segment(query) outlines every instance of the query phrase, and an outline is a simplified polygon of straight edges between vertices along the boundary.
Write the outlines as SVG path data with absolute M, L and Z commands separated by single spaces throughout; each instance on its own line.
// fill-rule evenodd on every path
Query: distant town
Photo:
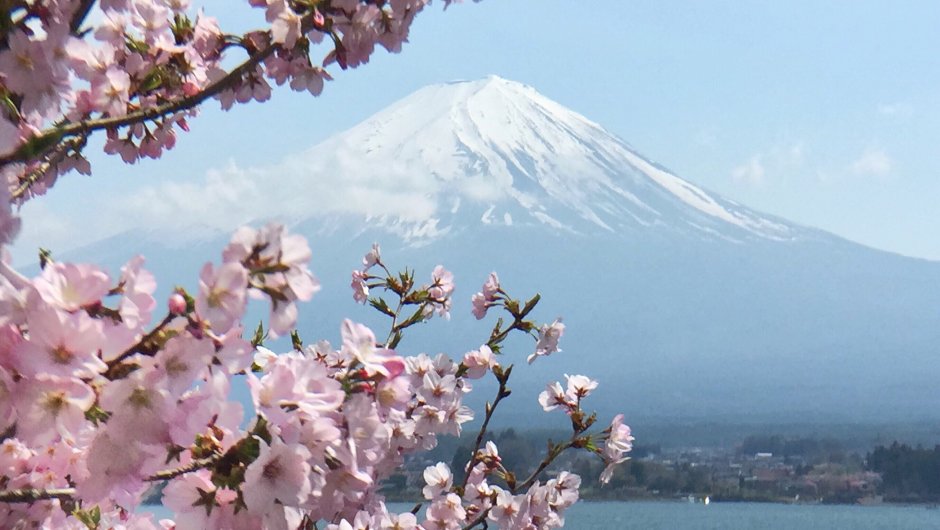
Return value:
M 602 469 L 600 459 L 588 453 L 570 451 L 557 460 L 543 475 L 547 479 L 563 468 L 582 477 L 581 498 L 587 500 L 665 500 L 704 503 L 717 502 L 759 502 L 821 504 L 940 504 L 940 445 L 928 448 L 895 442 L 861 451 L 834 439 L 775 435 L 751 435 L 730 447 L 662 447 L 658 445 L 635 445 L 630 460 L 616 470 L 609 484 L 602 486 L 596 480 Z M 442 437 L 434 450 L 406 460 L 405 464 L 385 482 L 382 492 L 390 502 L 423 502 L 424 469 L 441 461 L 450 464 L 458 483 L 470 452 L 469 439 Z M 497 443 L 504 465 L 518 477 L 528 477 L 546 455 L 546 434 L 542 431 L 522 431 L 506 429 L 489 438 Z M 163 484 L 158 484 L 147 494 L 145 504 L 160 504 Z
M 813 438 L 757 435 L 746 437 L 732 447 L 686 448 L 663 448 L 659 446 L 635 446 L 632 460 L 617 470 L 609 484 L 603 487 L 595 480 L 602 468 L 600 460 L 585 452 L 570 452 L 544 474 L 549 478 L 555 469 L 567 469 L 582 476 L 582 498 L 597 500 L 683 500 L 693 502 L 759 502 L 868 504 L 891 503 L 940 503 L 940 446 L 928 448 L 897 443 L 876 446 L 867 451 L 848 450 L 839 441 Z M 458 475 L 470 451 L 466 441 L 445 438 L 436 450 L 420 459 L 410 459 L 386 484 L 384 492 L 390 500 L 419 501 L 425 467 L 440 461 L 448 462 Z M 541 434 L 518 432 L 510 428 L 493 436 L 504 462 L 516 476 L 528 476 L 545 454 L 545 437 Z

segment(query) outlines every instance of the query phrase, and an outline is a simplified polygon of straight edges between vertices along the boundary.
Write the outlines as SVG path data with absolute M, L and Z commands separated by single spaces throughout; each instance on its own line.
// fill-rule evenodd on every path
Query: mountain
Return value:
M 425 87 L 356 126 L 278 164 L 273 173 L 300 176 L 271 183 L 305 215 L 294 221 L 294 229 L 309 236 L 315 253 L 312 265 L 326 289 L 303 311 L 302 335 L 337 339 L 339 319 L 347 314 L 382 329 L 383 319 L 353 305 L 347 288 L 350 272 L 373 241 L 381 242 L 387 262 L 427 271 L 439 262 L 456 272 L 458 287 L 453 320 L 419 327 L 401 346 L 406 353 L 446 351 L 456 356 L 481 343 L 489 329 L 469 316 L 469 297 L 494 268 L 510 291 L 524 297 L 540 289 L 543 299 L 538 315 L 545 322 L 563 314 L 568 327 L 560 353 L 514 373 L 515 404 L 501 414 L 507 422 L 530 422 L 538 391 L 564 373 L 583 373 L 600 379 L 601 387 L 590 403 L 607 416 L 621 410 L 633 421 L 803 422 L 823 425 L 830 422 L 938 421 L 940 412 L 938 345 L 940 341 L 940 263 L 908 258 L 864 247 L 837 236 L 754 211 L 689 182 L 647 159 L 603 127 L 518 83 L 494 77 Z M 134 252 L 146 251 L 163 285 L 192 284 L 201 261 L 216 258 L 226 238 L 220 236 L 187 248 L 156 250 L 146 235 L 133 232 L 73 253 L 72 259 L 104 259 L 113 267 Z M 313 181 L 327 174 L 348 200 L 338 208 Z M 507 362 L 521 363 L 533 345 L 523 340 L 513 343 Z
M 818 233 L 750 210 L 685 181 L 635 152 L 630 146 L 590 120 L 550 100 L 528 86 L 492 76 L 482 80 L 425 87 L 343 133 L 329 139 L 288 162 L 286 170 L 305 171 L 309 176 L 338 172 L 349 175 L 355 185 L 364 180 L 387 186 L 423 187 L 435 197 L 434 214 L 418 219 L 397 218 L 378 221 L 395 228 L 408 240 L 424 240 L 483 224 L 536 224 L 560 232 L 581 234 L 600 233 L 615 235 L 664 230 L 738 242 L 756 238 L 786 241 L 818 237 Z

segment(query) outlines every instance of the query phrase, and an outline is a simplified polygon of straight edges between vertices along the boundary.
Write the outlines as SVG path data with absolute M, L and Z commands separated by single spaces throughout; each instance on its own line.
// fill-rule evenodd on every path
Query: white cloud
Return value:
M 39 247 L 45 248 L 52 251 L 54 255 L 95 241 L 115 234 L 120 230 L 119 225 L 102 225 L 97 217 L 87 215 L 77 219 L 54 210 L 41 200 L 34 200 L 26 202 L 19 213 L 23 219 L 22 230 L 10 250 L 16 264 L 36 263 Z
M 327 168 L 322 160 L 304 154 L 292 157 L 276 165 L 245 169 L 232 162 L 222 169 L 212 170 L 200 181 L 181 183 L 163 183 L 142 189 L 123 200 L 113 213 L 126 219 L 133 218 L 135 226 L 158 227 L 161 232 L 178 235 L 193 227 L 227 231 L 241 224 L 272 218 L 289 220 L 329 214 L 353 214 L 373 218 L 389 217 L 422 227 L 436 214 L 438 185 L 433 177 L 424 177 L 397 167 L 386 167 L 383 174 L 376 174 L 355 166 L 356 160 L 338 152 Z
M 775 160 L 777 165 L 784 169 L 794 169 L 802 166 L 805 159 L 805 151 L 803 142 L 798 142 L 788 146 L 778 147 L 771 151 L 771 155 Z
M 884 177 L 891 173 L 893 165 L 892 160 L 883 150 L 877 149 L 868 149 L 849 165 L 849 171 L 853 174 L 860 176 L 867 176 Z
M 128 230 L 142 229 L 170 244 L 184 244 L 212 232 L 228 232 L 240 225 L 274 218 L 288 222 L 312 217 L 348 214 L 378 220 L 389 230 L 414 243 L 447 229 L 438 225 L 439 209 L 452 209 L 454 197 L 477 201 L 484 199 L 495 202 L 506 196 L 505 188 L 484 177 L 448 182 L 429 172 L 415 171 L 405 161 L 369 160 L 354 147 L 328 141 L 319 146 L 264 167 L 244 168 L 231 161 L 226 166 L 208 171 L 203 177 L 182 181 L 160 181 L 63 212 L 50 211 L 35 200 L 26 205 L 24 231 L 13 250 L 17 259 L 32 259 L 37 245 L 47 246 L 59 252 L 73 249 Z M 76 238 L 76 224 L 82 225 L 81 235 Z
M 737 182 L 752 185 L 760 185 L 764 183 L 766 172 L 765 168 L 759 155 L 755 155 L 745 163 L 734 168 L 731 174 L 733 180 Z
M 718 133 L 717 129 L 713 127 L 705 128 L 698 131 L 693 138 L 693 141 L 697 144 L 710 149 L 715 149 L 719 147 Z
M 914 112 L 914 108 L 910 103 L 902 102 L 895 102 L 893 103 L 884 103 L 877 106 L 878 113 L 884 116 L 895 117 L 910 117 Z
M 771 178 L 776 179 L 787 176 L 787 174 L 801 169 L 806 159 L 804 144 L 800 141 L 795 143 L 778 145 L 754 155 L 748 160 L 732 169 L 731 175 L 734 182 L 755 186 L 763 185 Z

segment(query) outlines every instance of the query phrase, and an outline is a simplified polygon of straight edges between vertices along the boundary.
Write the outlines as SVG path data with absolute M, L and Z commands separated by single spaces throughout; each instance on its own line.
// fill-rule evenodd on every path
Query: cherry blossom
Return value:
M 602 483 L 608 483 L 616 466 L 629 458 L 624 455 L 632 449 L 632 443 L 634 439 L 631 434 L 631 430 L 628 425 L 623 424 L 623 414 L 618 414 L 612 421 L 606 441 L 602 456 L 606 465 L 600 477 Z
M 562 351 L 558 347 L 558 341 L 564 333 L 565 327 L 560 318 L 549 324 L 543 325 L 539 330 L 539 334 L 535 352 L 529 355 L 527 360 L 530 365 L 537 357 L 547 356 L 553 353 Z
M 259 439 L 260 454 L 245 471 L 245 483 L 242 489 L 246 504 L 250 512 L 263 516 L 275 506 L 275 502 L 287 506 L 297 506 L 304 501 L 310 491 L 309 473 L 310 467 L 306 460 L 310 455 L 303 446 L 292 446 L 276 441 L 270 445 Z
M 453 476 L 448 466 L 441 461 L 435 465 L 426 468 L 423 474 L 425 480 L 427 484 L 422 490 L 425 498 L 431 500 L 449 490 L 453 483 Z
M 562 471 L 546 482 L 544 476 L 521 477 L 509 490 L 499 449 L 486 439 L 486 424 L 503 398 L 517 353 L 507 340 L 511 332 L 537 339 L 533 358 L 555 353 L 565 328 L 560 320 L 540 326 L 532 317 L 539 295 L 524 303 L 511 297 L 492 272 L 472 301 L 474 315 L 481 319 L 492 309 L 506 312 L 478 348 L 459 357 L 414 352 L 406 337 L 410 327 L 425 324 L 436 314 L 448 319 L 456 291 L 454 274 L 439 264 L 422 285 L 412 268 L 393 274 L 375 243 L 351 278 L 354 300 L 378 311 L 387 328 L 342 319 L 338 349 L 296 328 L 300 307 L 321 289 L 309 267 L 314 255 L 306 240 L 279 223 L 237 229 L 218 259 L 202 266 L 194 293 L 176 286 L 161 309 L 154 298 L 158 281 L 137 255 L 113 275 L 94 265 L 54 261 L 44 253 L 41 272 L 31 279 L 13 269 L 4 250 L 21 227 L 13 207 L 46 192 L 66 173 L 92 173 L 86 145 L 99 145 L 128 164 L 161 156 L 181 142 L 202 105 L 214 98 L 223 109 L 271 98 L 273 84 L 319 95 L 335 70 L 368 64 L 377 46 L 400 52 L 415 19 L 431 0 L 336 0 L 320 2 L 250 0 L 241 7 L 258 10 L 261 27 L 233 34 L 187 0 L 60 0 L 10 4 L 0 55 L 0 75 L 7 104 L 0 113 L 0 253 L 0 453 L 0 527 L 82 528 L 161 529 L 296 529 L 323 520 L 327 528 L 362 529 L 466 528 L 489 524 L 506 528 L 553 528 L 563 525 L 564 510 L 578 499 L 579 477 Z M 486 411 L 464 484 L 459 484 L 443 462 L 425 470 L 427 506 L 424 521 L 412 513 L 389 513 L 379 487 L 406 459 L 436 447 L 439 435 L 459 435 L 475 414 L 464 402 L 474 380 L 493 376 L 499 385 L 500 396 Z M 543 469 L 567 448 L 593 451 L 605 461 L 604 481 L 632 447 L 632 436 L 621 415 L 602 433 L 587 432 L 594 420 L 580 408 L 598 384 L 585 376 L 573 375 L 544 392 L 543 408 L 563 408 L 572 418 L 572 442 L 549 451 Z M 137 511 L 145 490 L 165 482 L 163 500 L 176 520 L 157 521 Z M 268 317 L 259 328 L 245 321 L 250 298 L 271 305 Z M 254 406 L 243 407 L 235 396 L 246 386 Z
M 204 319 L 215 332 L 222 333 L 228 331 L 243 314 L 245 310 L 247 299 L 246 286 L 249 272 L 239 263 L 227 262 L 217 269 L 210 263 L 205 264 L 200 275 L 200 291 L 195 304 L 196 312 Z

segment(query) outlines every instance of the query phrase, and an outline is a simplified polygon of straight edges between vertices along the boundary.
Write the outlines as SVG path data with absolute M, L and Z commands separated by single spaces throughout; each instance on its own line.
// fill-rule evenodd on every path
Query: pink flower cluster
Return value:
M 423 490 L 425 498 L 431 502 L 426 512 L 426 518 L 419 527 L 413 525 L 408 528 L 422 528 L 426 530 L 458 529 L 474 521 L 487 522 L 505 530 L 542 529 L 558 528 L 564 526 L 564 511 L 578 500 L 581 478 L 564 470 L 544 483 L 535 482 L 523 493 L 515 494 L 506 488 L 490 483 L 490 479 L 504 470 L 495 444 L 489 442 L 478 452 L 477 463 L 470 471 L 462 497 L 453 492 L 453 476 L 448 466 L 442 462 L 427 468 L 423 474 L 427 484 Z
M 445 318 L 449 318 L 454 289 L 453 274 L 441 265 L 436 266 L 432 272 L 430 284 L 424 284 L 408 296 L 403 295 L 413 287 L 414 278 L 409 276 L 387 279 L 380 273 L 390 274 L 382 262 L 380 247 L 375 243 L 372 248 L 362 259 L 363 267 L 352 272 L 350 285 L 355 302 L 364 304 L 370 300 L 371 289 L 378 287 L 398 294 L 400 304 L 418 306 L 417 312 L 409 319 L 410 325 L 420 321 L 430 319 L 435 313 Z M 385 304 L 384 300 L 375 299 L 372 304 L 388 315 L 391 310 Z M 374 266 L 383 270 L 377 275 L 370 273 Z
M 88 520 L 127 529 L 295 529 L 323 519 L 333 528 L 378 528 L 453 529 L 487 522 L 501 528 L 554 528 L 563 525 L 563 511 L 578 499 L 579 477 L 563 472 L 543 483 L 536 477 L 521 485 L 499 485 L 508 475 L 492 442 L 479 449 L 469 465 L 467 483 L 458 488 L 447 465 L 439 464 L 425 471 L 427 508 L 422 517 L 389 512 L 379 491 L 380 482 L 401 466 L 407 455 L 435 447 L 438 435 L 459 435 L 474 413 L 462 403 L 474 380 L 493 372 L 503 389 L 511 371 L 497 361 L 495 338 L 456 361 L 444 354 L 403 356 L 364 325 L 346 319 L 340 327 L 341 343 L 336 349 L 324 340 L 304 347 L 295 334 L 294 350 L 278 355 L 260 345 L 265 334 L 258 332 L 252 342 L 244 338 L 242 322 L 248 298 L 259 297 L 270 301 L 269 334 L 286 334 L 296 322 L 296 302 L 310 299 L 319 286 L 307 267 L 311 254 L 305 240 L 273 224 L 260 229 L 240 228 L 223 252 L 221 265 L 205 264 L 195 298 L 180 288 L 169 297 L 167 315 L 154 326 L 156 282 L 137 257 L 125 265 L 116 279 L 93 265 L 48 262 L 39 276 L 28 280 L 0 261 L 0 413 L 0 528 L 28 525 L 69 529 L 88 528 Z M 438 312 L 450 307 L 453 275 L 438 266 L 429 285 L 415 286 L 409 274 L 387 275 L 381 285 L 418 305 L 412 320 L 422 322 L 427 306 Z M 166 481 L 162 500 L 175 514 L 175 521 L 155 521 L 134 511 L 151 484 Z M 609 467 L 619 463 L 632 438 L 618 416 L 610 430 L 602 456 Z M 563 400 L 577 404 L 597 386 L 584 376 L 570 376 Z M 248 384 L 254 411 L 246 424 L 246 410 L 230 395 L 237 384 Z M 367 268 L 381 262 L 377 246 L 364 259 Z M 406 321 L 382 304 L 375 307 L 393 315 L 393 329 Z

